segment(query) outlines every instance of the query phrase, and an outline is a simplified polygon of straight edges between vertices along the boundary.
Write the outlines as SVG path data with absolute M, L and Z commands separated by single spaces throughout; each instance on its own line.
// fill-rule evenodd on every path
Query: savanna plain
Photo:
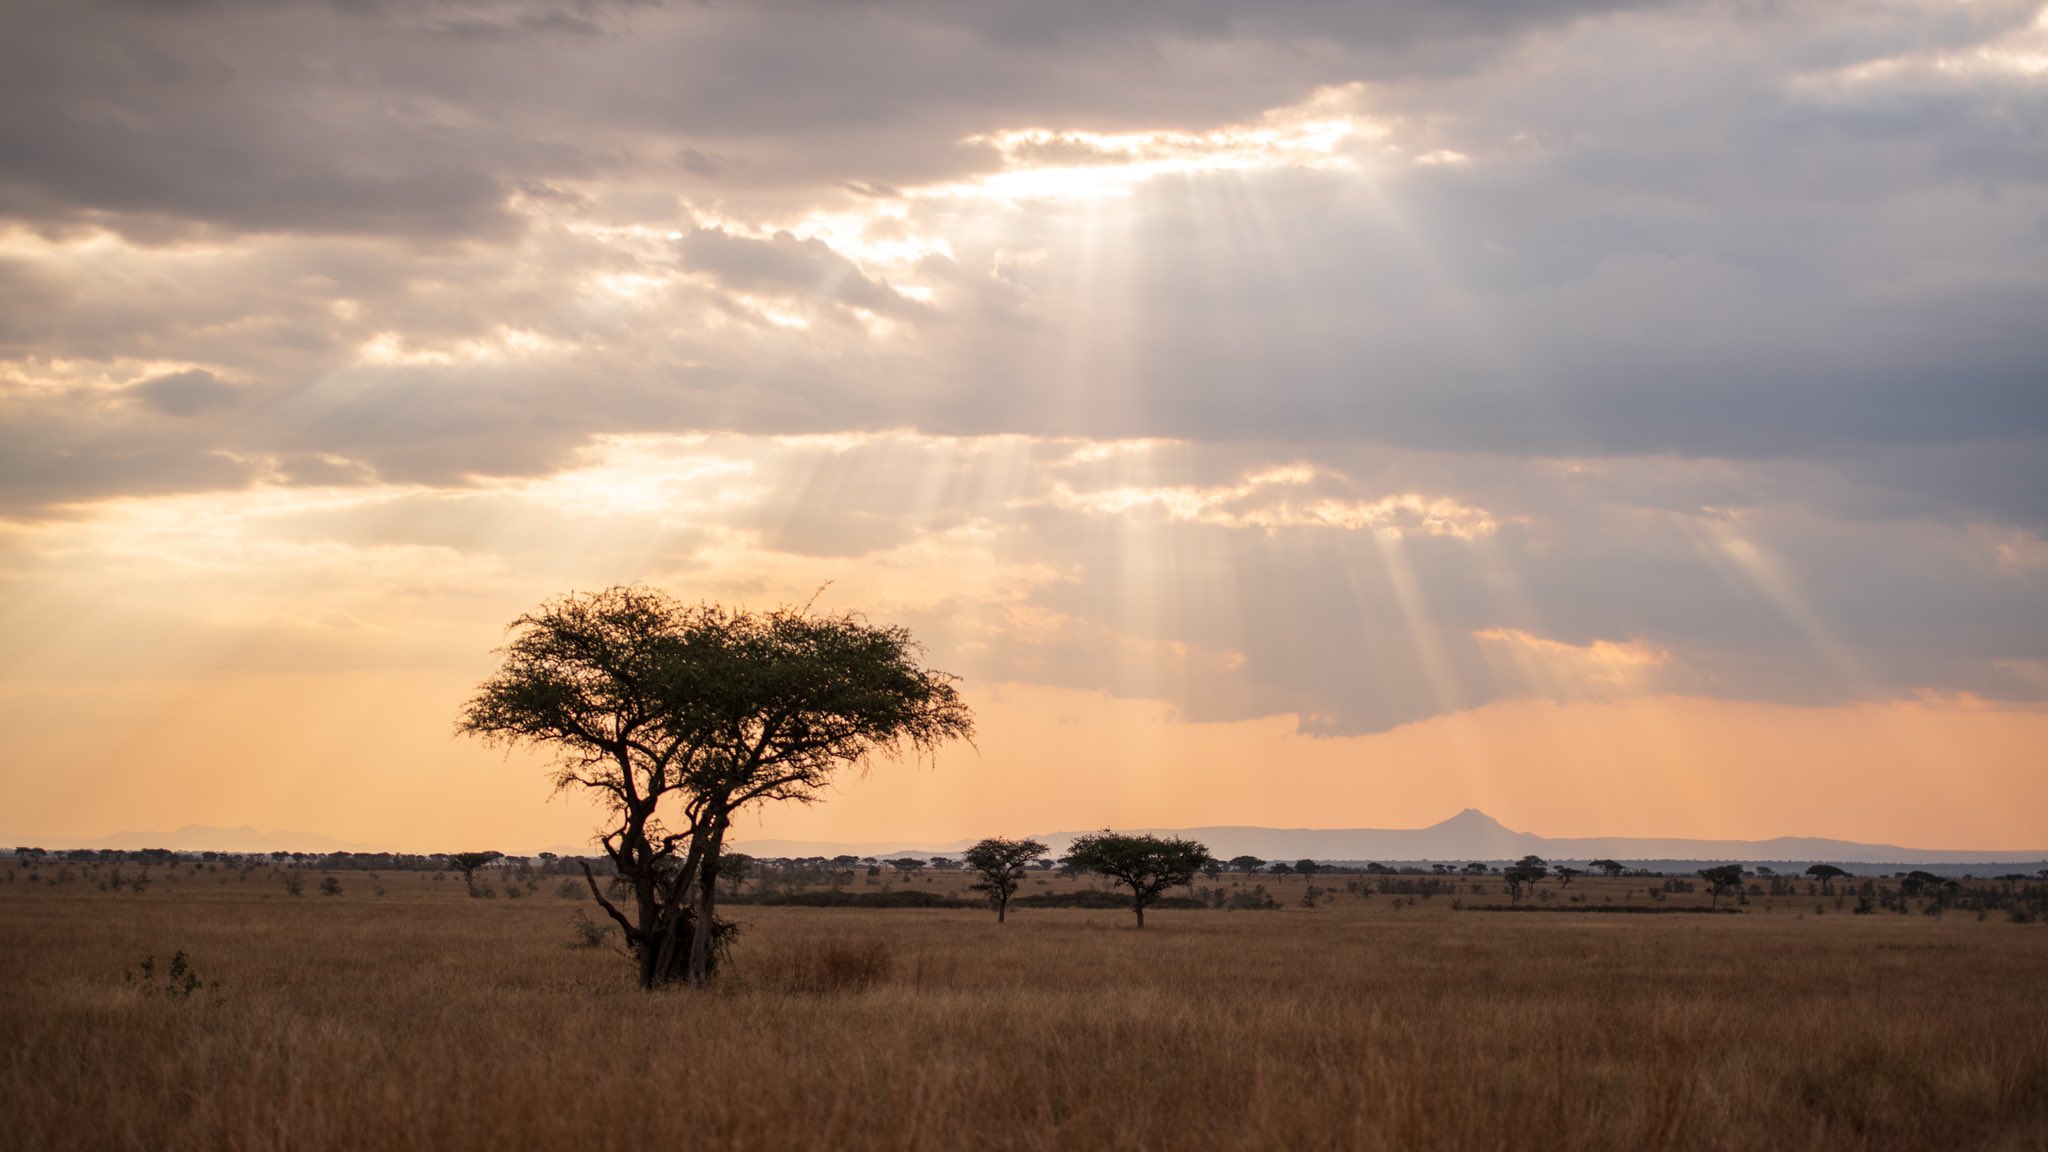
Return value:
M 1650 897 L 1655 880 L 1584 878 L 1514 914 L 1495 880 L 1450 881 L 1423 899 L 1357 876 L 1308 880 L 1224 877 L 1196 884 L 1246 898 L 1262 883 L 1276 908 L 1155 908 L 1142 931 L 1114 908 L 1014 907 L 1005 924 L 980 908 L 731 907 L 744 932 L 710 990 L 640 991 L 631 965 L 580 918 L 591 902 L 561 876 L 479 899 L 449 872 L 336 873 L 191 862 L 149 870 L 147 884 L 109 885 L 105 866 L 43 867 L 33 882 L 21 862 L 0 869 L 0 1144 L 12 1149 L 1309 1149 L 2048 1149 L 2048 924 L 1958 911 L 1853 914 L 1828 897 L 1753 899 L 1729 914 L 1612 915 L 1591 908 L 1705 906 L 1703 893 Z M 963 877 L 924 875 L 893 886 L 968 897 Z M 1093 881 L 1041 875 L 1024 896 L 1093 890 Z

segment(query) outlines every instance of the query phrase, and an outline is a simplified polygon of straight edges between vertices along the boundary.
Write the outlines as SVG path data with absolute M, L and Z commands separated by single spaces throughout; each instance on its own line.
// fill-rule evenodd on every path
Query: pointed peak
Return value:
M 1467 807 L 1457 814 L 1431 827 L 1441 829 L 1449 828 L 1464 829 L 1481 828 L 1507 830 L 1504 825 L 1477 808 Z

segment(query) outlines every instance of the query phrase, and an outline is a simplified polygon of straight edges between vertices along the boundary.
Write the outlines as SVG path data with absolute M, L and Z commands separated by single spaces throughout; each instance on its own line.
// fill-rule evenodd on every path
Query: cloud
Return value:
M 128 388 L 126 392 L 149 409 L 161 414 L 177 417 L 193 416 L 234 405 L 238 396 L 238 389 L 222 382 L 212 373 L 203 369 L 190 370 L 154 377 Z
M 380 589 L 416 564 L 436 589 L 474 580 L 521 606 L 548 582 L 667 577 L 725 594 L 810 587 L 836 570 L 945 644 L 965 672 L 1168 698 L 1190 718 L 1296 714 L 1315 732 L 1371 731 L 1504 697 L 1666 691 L 1812 704 L 1933 690 L 2025 699 L 2048 646 L 2040 541 L 2048 530 L 2048 148 L 2030 128 L 2048 99 L 2038 4 L 1897 4 L 1845 12 L 1746 6 L 1299 3 L 576 5 L 10 5 L 0 19 L 0 505 L 20 582 L 59 578 L 36 557 L 148 516 L 238 517 L 234 545 L 299 577 L 344 554 Z

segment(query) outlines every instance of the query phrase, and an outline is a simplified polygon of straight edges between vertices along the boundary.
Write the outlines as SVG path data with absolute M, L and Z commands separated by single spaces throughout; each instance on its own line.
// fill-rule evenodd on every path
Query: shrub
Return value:
M 592 919 L 582 908 L 574 912 L 571 924 L 572 936 L 569 947 L 577 949 L 592 949 L 600 947 L 613 930 L 613 925 Z
M 126 982 L 144 995 L 186 1001 L 199 991 L 218 992 L 219 982 L 204 983 L 192 967 L 186 954 L 180 949 L 174 955 L 166 971 L 159 974 L 153 954 L 145 957 L 136 970 L 124 974 Z

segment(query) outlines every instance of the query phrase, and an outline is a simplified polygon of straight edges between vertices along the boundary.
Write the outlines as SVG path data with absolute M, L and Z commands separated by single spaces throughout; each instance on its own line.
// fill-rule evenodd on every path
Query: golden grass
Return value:
M 0 886 L 0 1146 L 27 1149 L 1281 1149 L 2048 1148 L 2048 927 L 1960 917 L 1812 915 L 1810 899 L 1723 917 L 1514 915 L 1452 910 L 1442 897 L 1396 912 L 1386 896 L 1269 912 L 1155 911 L 1142 934 L 1115 912 L 1016 910 L 1004 927 L 982 912 L 733 908 L 748 930 L 719 989 L 642 994 L 612 951 L 569 947 L 572 904 L 547 884 L 522 900 L 467 900 L 459 883 L 402 873 L 340 876 L 341 895 L 288 897 L 274 876 L 182 871 L 139 894 L 15 881 Z M 152 996 L 123 980 L 146 954 L 163 964 L 179 949 L 218 991 Z M 1580 881 L 1597 900 L 1643 884 Z M 1298 900 L 1301 880 L 1272 890 Z

